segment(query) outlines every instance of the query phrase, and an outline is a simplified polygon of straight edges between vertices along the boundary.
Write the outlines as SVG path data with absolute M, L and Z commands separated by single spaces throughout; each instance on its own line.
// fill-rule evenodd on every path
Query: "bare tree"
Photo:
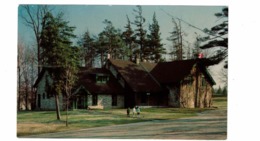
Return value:
M 173 31 L 169 33 L 172 35 L 167 39 L 172 42 L 172 52 L 169 54 L 176 56 L 176 60 L 183 60 L 183 53 L 184 55 L 183 48 L 183 34 L 184 34 L 182 30 L 181 20 L 177 19 L 179 21 L 176 21 L 176 19 L 172 18 L 172 21 L 174 25 Z
M 17 101 L 17 110 L 20 110 L 21 94 L 21 83 L 22 69 L 21 70 L 23 63 L 24 49 L 24 45 L 21 40 L 22 39 L 18 39 L 18 49 L 17 64 L 17 69 L 18 73 L 17 71 L 18 79 L 18 86 L 17 90 L 18 90 L 17 92 L 18 96 Z
M 40 34 L 42 30 L 45 25 L 45 22 L 43 18 L 45 14 L 49 11 L 50 11 L 47 5 L 21 5 L 21 7 L 23 10 L 23 11 L 20 15 L 20 16 L 23 20 L 25 25 L 32 29 L 36 40 L 37 47 L 37 51 L 38 69 L 38 75 L 41 70 L 41 50 L 40 45 L 41 39 Z
M 19 110 L 23 107 L 21 107 L 22 103 L 20 102 L 24 102 L 24 106 L 26 110 L 32 109 L 28 107 L 30 103 L 31 104 L 34 103 L 34 99 L 31 99 L 34 97 L 33 93 L 34 95 L 33 85 L 37 75 L 35 72 L 36 62 L 36 54 L 32 47 L 27 46 L 23 43 L 21 39 L 19 39 L 18 42 L 18 47 L 17 66 L 17 73 L 18 81 L 17 96 L 18 94 L 17 101 L 17 110 Z M 32 105 L 29 107 L 33 107 L 33 105 Z

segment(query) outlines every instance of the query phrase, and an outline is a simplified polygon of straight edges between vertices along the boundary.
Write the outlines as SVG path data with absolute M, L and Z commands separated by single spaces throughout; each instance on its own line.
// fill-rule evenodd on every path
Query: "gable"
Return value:
M 135 92 L 157 92 L 161 90 L 160 86 L 149 74 L 143 67 L 134 63 L 130 61 L 118 60 L 110 59 L 108 60 L 117 72 L 125 81 L 131 89 Z
M 84 87 L 89 93 L 94 94 L 111 94 L 118 93 L 116 94 L 124 93 L 124 89 L 122 87 L 117 81 L 113 75 L 107 70 L 103 68 L 81 68 L 78 75 L 79 75 L 79 79 L 76 85 L 77 88 L 82 87 Z M 97 83 L 97 76 L 104 76 L 108 78 L 106 82 L 104 83 L 99 83 L 99 80 Z
M 150 73 L 161 83 L 163 84 L 172 83 L 176 83 L 182 80 L 186 76 L 190 74 L 193 67 L 196 63 L 196 61 L 192 60 L 184 60 L 182 61 L 164 62 L 157 63 L 157 65 L 152 69 Z

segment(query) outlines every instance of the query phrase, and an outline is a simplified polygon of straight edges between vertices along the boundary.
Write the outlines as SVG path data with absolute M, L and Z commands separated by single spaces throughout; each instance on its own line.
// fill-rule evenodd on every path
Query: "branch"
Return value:
M 170 14 L 160 7 L 159 6 L 160 10 L 161 10 L 169 16 L 169 17 L 177 19 L 183 22 L 189 26 L 201 31 L 206 34 L 213 36 L 217 36 L 215 35 L 213 35 L 206 32 L 202 29 L 198 28 L 198 27 L 191 24 L 181 19 Z M 223 38 L 224 39 L 223 37 L 219 37 L 219 38 Z

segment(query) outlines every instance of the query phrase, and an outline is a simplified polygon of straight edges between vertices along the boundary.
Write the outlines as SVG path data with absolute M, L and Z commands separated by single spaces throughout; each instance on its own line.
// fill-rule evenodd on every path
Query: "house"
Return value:
M 79 78 L 70 98 L 69 108 L 74 109 L 86 109 L 90 106 L 95 106 L 102 105 L 102 107 L 111 108 L 124 108 L 124 90 L 113 76 L 108 70 L 101 68 L 92 68 L 88 69 L 84 68 L 80 68 L 79 73 Z M 49 73 L 54 70 L 50 68 L 44 68 L 39 75 L 34 86 L 37 88 L 37 93 L 36 91 L 37 99 L 36 104 L 38 109 L 47 110 L 54 110 L 56 107 L 55 103 L 55 99 L 53 93 L 50 89 L 52 82 Z M 60 107 L 65 108 L 65 95 L 60 95 L 59 98 Z
M 70 104 L 70 108 L 77 109 L 86 109 L 87 107 L 94 106 L 105 108 L 123 108 L 132 107 L 136 105 L 151 107 L 170 107 L 191 108 L 200 107 L 198 108 L 211 107 L 212 103 L 212 87 L 215 83 L 203 62 L 204 59 L 188 60 L 175 61 L 171 62 L 161 62 L 157 63 L 141 62 L 134 63 L 134 62 L 122 60 L 108 59 L 103 68 L 81 68 L 79 72 L 79 79 L 73 91 Z M 50 90 L 48 90 L 48 85 L 51 85 L 51 80 L 48 76 L 48 72 L 52 69 L 43 69 L 38 78 L 35 84 L 37 88 L 37 101 L 36 101 L 38 108 L 52 110 L 50 109 L 55 109 L 55 102 Z M 64 97 L 60 96 L 60 106 L 64 105 L 63 98 Z

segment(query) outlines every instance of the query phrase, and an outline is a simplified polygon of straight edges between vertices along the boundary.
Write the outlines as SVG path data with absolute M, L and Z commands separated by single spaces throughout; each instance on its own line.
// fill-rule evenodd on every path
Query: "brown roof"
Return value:
M 142 62 L 139 64 L 142 66 L 149 72 L 154 69 L 154 67 L 158 64 L 156 63 Z
M 203 64 L 203 62 L 201 62 L 198 60 L 179 60 L 181 61 L 164 62 L 160 62 L 153 66 L 146 65 L 145 67 L 146 67 L 150 70 L 151 70 L 150 72 L 159 82 L 164 84 L 169 83 L 175 83 L 181 81 L 185 76 L 189 75 L 192 68 L 195 64 L 198 64 L 200 69 L 202 72 L 208 79 L 212 85 L 216 83 L 215 82 L 208 72 L 206 68 Z
M 109 59 L 109 60 L 111 63 L 117 70 L 118 71 L 129 86 L 134 92 L 157 92 L 161 90 L 160 85 L 158 85 L 158 84 L 143 67 L 134 63 L 130 61 L 120 60 Z
M 94 68 L 88 69 L 84 68 L 80 68 L 78 86 L 83 86 L 92 94 L 122 94 L 124 90 L 123 89 L 114 77 L 108 70 L 101 68 Z M 107 83 L 103 84 L 97 84 L 96 82 L 96 78 L 95 76 L 96 74 L 109 76 L 109 80 Z

